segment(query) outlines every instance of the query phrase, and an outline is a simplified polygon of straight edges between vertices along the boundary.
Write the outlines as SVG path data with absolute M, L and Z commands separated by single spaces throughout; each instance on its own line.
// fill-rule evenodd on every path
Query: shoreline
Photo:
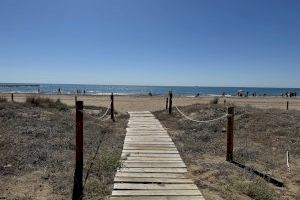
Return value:
M 269 96 L 243 97 L 236 96 L 224 97 L 220 96 L 219 99 L 218 104 L 221 104 L 225 106 L 231 105 L 244 107 L 247 106 L 252 106 L 257 108 L 268 109 L 272 108 L 279 109 L 286 109 L 288 100 L 289 104 L 289 110 L 300 110 L 300 97 L 295 97 L 289 98 L 278 96 L 273 97 Z M 167 96 L 131 95 L 114 95 L 115 105 L 115 109 L 120 112 L 135 111 L 142 111 L 147 110 L 151 111 L 166 110 L 166 100 Z M 55 94 L 21 93 L 14 93 L 14 101 L 19 102 L 25 102 L 27 97 L 34 96 L 38 96 L 55 100 L 60 99 L 61 102 L 69 106 L 75 106 L 75 94 Z M 173 101 L 174 105 L 181 106 L 185 106 L 195 104 L 209 104 L 216 97 L 212 96 L 202 96 L 196 97 L 178 96 L 174 96 Z M 81 100 L 84 101 L 84 105 L 91 106 L 95 106 L 108 107 L 110 104 L 110 95 L 77 95 L 77 100 Z M 0 96 L 5 98 L 9 101 L 11 101 L 11 93 L 0 93 Z
M 38 95 L 45 96 L 80 96 L 95 97 L 100 96 L 98 97 L 109 96 L 113 93 L 104 93 L 88 94 L 64 93 L 58 94 L 60 93 L 45 93 L 39 92 L 41 93 L 35 92 L 0 92 L 0 96 L 5 95 L 12 95 L 10 94 L 19 95 L 34 96 Z M 225 96 L 221 95 L 214 94 L 202 95 L 197 96 L 195 95 L 177 95 L 173 93 L 173 97 L 197 98 L 203 98 L 208 97 L 212 98 L 216 97 L 221 98 L 238 98 L 242 99 L 253 98 L 271 98 L 292 99 L 300 99 L 300 96 L 292 97 L 283 97 L 280 95 L 273 96 L 271 95 L 262 96 L 264 95 L 250 96 L 248 96 L 226 95 Z M 134 97 L 166 97 L 170 96 L 166 93 L 165 95 L 156 94 L 152 94 L 152 96 L 148 94 L 142 94 L 114 93 L 113 92 L 114 96 Z

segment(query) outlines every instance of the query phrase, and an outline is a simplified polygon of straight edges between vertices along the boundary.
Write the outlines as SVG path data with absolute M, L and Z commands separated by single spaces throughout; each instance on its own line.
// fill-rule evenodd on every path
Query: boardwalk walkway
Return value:
M 166 131 L 155 117 L 148 111 L 141 112 L 129 112 L 130 116 L 125 140 L 122 155 L 123 164 L 121 169 L 116 174 L 114 181 L 114 188 L 110 200 L 204 200 L 202 195 L 192 180 L 188 179 L 185 175 L 187 171 L 186 167 L 179 154 L 173 142 Z

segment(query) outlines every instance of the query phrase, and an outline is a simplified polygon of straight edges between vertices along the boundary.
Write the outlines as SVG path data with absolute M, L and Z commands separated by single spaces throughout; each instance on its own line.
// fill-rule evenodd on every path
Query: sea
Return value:
M 79 93 L 83 94 L 85 92 L 86 95 L 108 95 L 112 93 L 116 95 L 144 95 L 163 96 L 169 93 L 169 91 L 172 91 L 174 95 L 181 96 L 189 96 L 191 97 L 196 95 L 205 96 L 219 96 L 223 94 L 230 96 L 235 96 L 239 92 L 243 93 L 247 93 L 251 96 L 254 92 L 258 96 L 280 96 L 287 93 L 292 92 L 300 95 L 300 88 L 274 88 L 252 87 L 214 87 L 192 86 L 145 86 L 123 85 L 99 85 L 77 84 L 33 84 L 11 83 L 0 83 L 0 93 L 32 93 L 53 94 L 57 94 L 60 88 L 61 94 L 74 94 Z

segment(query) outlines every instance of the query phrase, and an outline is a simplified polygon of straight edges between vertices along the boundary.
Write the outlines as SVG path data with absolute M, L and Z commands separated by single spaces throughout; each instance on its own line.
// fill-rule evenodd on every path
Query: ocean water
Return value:
M 233 96 L 237 94 L 238 91 L 249 92 L 249 96 L 250 95 L 255 92 L 257 95 L 278 96 L 287 92 L 295 92 L 300 96 L 300 88 L 266 88 L 244 87 L 206 87 L 196 86 L 192 87 L 184 86 L 139 86 L 117 85 L 93 85 L 71 84 L 30 84 L 0 83 L 0 93 L 38 93 L 38 92 L 46 94 L 57 94 L 59 87 L 62 94 L 76 94 L 78 89 L 82 94 L 85 90 L 87 95 L 107 95 L 113 93 L 117 95 L 148 95 L 150 91 L 153 95 L 157 95 L 161 96 L 166 95 L 169 91 L 173 91 L 174 95 L 185 96 L 194 96 L 199 93 L 199 95 L 204 96 L 215 96 L 222 95 L 223 91 L 227 95 Z

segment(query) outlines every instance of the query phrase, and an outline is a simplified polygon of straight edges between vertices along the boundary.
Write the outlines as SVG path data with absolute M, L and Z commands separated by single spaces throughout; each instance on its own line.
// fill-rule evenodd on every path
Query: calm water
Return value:
M 93 95 L 104 95 L 109 94 L 112 92 L 119 95 L 146 95 L 150 92 L 154 95 L 164 95 L 168 93 L 171 89 L 175 95 L 189 96 L 193 96 L 197 94 L 208 96 L 221 95 L 224 91 L 226 95 L 236 95 L 239 90 L 243 90 L 245 92 L 249 91 L 249 94 L 256 92 L 257 95 L 261 95 L 265 94 L 269 96 L 278 96 L 283 93 L 290 92 L 295 92 L 300 96 L 300 88 L 270 88 L 228 87 L 202 87 L 194 86 L 196 87 L 174 86 L 136 86 L 114 85 L 91 85 L 69 84 L 46 84 L 30 85 L 12 84 L 0 83 L 0 93 L 8 92 L 21 93 L 37 93 L 39 89 L 40 93 L 51 94 L 57 94 L 59 87 L 62 94 L 75 94 L 78 89 L 82 94 L 85 89 L 86 94 Z

